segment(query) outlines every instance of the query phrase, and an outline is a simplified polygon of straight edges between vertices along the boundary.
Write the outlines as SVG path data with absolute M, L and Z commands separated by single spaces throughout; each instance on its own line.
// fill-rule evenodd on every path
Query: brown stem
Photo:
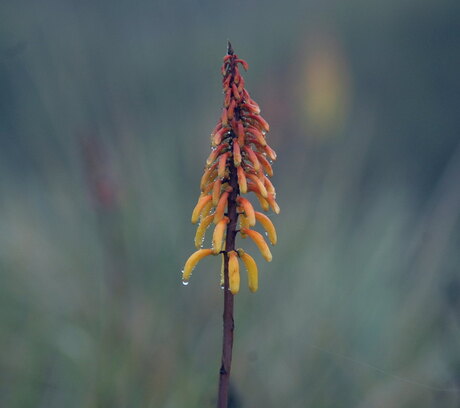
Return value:
M 233 311 L 234 295 L 229 291 L 228 256 L 228 251 L 235 250 L 235 241 L 238 217 L 237 208 L 237 197 L 239 192 L 238 185 L 237 172 L 232 160 L 230 160 L 229 169 L 229 184 L 233 189 L 228 198 L 228 214 L 229 222 L 227 226 L 225 251 L 224 256 L 224 300 L 223 323 L 223 343 L 218 396 L 218 408 L 227 408 L 228 400 L 230 374 L 232 357 L 233 337 L 234 326 Z M 235 143 L 237 139 L 233 139 Z

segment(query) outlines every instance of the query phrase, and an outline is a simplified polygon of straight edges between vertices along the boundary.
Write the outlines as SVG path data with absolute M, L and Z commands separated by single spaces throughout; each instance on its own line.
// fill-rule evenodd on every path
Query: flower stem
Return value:
M 237 197 L 239 192 L 238 185 L 237 172 L 232 160 L 230 160 L 229 171 L 229 184 L 233 189 L 230 194 L 228 200 L 228 214 L 229 222 L 227 226 L 225 251 L 224 256 L 224 300 L 223 323 L 223 342 L 218 395 L 218 408 L 227 408 L 228 400 L 230 377 L 232 354 L 234 325 L 233 313 L 234 297 L 229 288 L 229 281 L 228 264 L 229 262 L 228 251 L 235 250 L 235 241 L 238 217 L 237 208 Z M 236 144 L 236 139 L 233 139 Z

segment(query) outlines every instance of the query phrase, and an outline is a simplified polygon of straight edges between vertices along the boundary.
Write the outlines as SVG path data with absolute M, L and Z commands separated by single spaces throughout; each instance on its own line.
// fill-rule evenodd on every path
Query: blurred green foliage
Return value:
M 222 101 L 219 67 L 229 37 L 237 53 L 249 62 L 246 85 L 271 125 L 270 143 L 278 152 L 274 179 L 282 212 L 274 219 L 280 239 L 271 264 L 260 263 L 260 291 L 254 295 L 243 289 L 236 299 L 236 333 L 233 370 L 233 407 L 457 407 L 460 400 L 460 297 L 459 260 L 460 165 L 459 130 L 460 3 L 456 1 L 274 1 L 234 2 L 122 1 L 2 1 L 0 11 L 0 405 L 6 407 L 212 407 L 215 402 L 221 342 L 222 293 L 219 287 L 219 260 L 203 260 L 186 289 L 180 282 L 180 269 L 193 248 L 194 227 L 188 221 L 197 196 L 202 167 L 209 151 L 209 133 L 217 121 Z

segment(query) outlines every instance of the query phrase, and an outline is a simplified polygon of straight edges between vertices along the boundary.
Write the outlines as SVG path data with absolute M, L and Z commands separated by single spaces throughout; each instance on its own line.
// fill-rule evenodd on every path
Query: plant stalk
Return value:
M 234 325 L 233 312 L 234 296 L 229 289 L 229 282 L 228 261 L 229 263 L 228 251 L 235 250 L 235 239 L 237 231 L 237 223 L 238 219 L 237 206 L 237 197 L 239 192 L 238 183 L 237 172 L 232 160 L 230 160 L 229 171 L 229 184 L 233 189 L 229 196 L 227 205 L 229 222 L 227 226 L 224 259 L 224 300 L 223 323 L 223 342 L 218 395 L 218 408 L 227 408 L 228 404 L 230 377 L 232 354 Z M 237 143 L 235 138 L 233 143 Z

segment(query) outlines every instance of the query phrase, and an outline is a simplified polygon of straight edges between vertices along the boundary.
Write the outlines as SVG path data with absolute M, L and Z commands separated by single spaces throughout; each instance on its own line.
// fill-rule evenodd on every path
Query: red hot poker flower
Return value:
M 241 195 L 254 193 L 264 211 L 272 210 L 278 215 L 279 207 L 276 201 L 276 192 L 269 178 L 273 176 L 271 162 L 276 159 L 276 154 L 267 143 L 266 134 L 269 130 L 269 125 L 261 115 L 259 106 L 251 97 L 245 87 L 245 82 L 241 74 L 241 68 L 248 70 L 248 64 L 237 56 L 229 44 L 229 49 L 222 66 L 224 102 L 220 118 L 211 135 L 212 151 L 207 160 L 205 169 L 201 182 L 201 194 L 192 216 L 192 223 L 200 221 L 195 238 L 197 249 L 202 246 L 206 231 L 210 225 L 214 223 L 214 231 L 212 235 L 213 249 L 200 249 L 191 256 L 186 263 L 183 272 L 183 281 L 186 285 L 197 262 L 208 255 L 216 255 L 222 253 L 227 277 L 225 286 L 235 295 L 239 289 L 239 257 L 248 270 L 250 291 L 256 292 L 258 285 L 257 266 L 253 258 L 241 249 L 235 250 L 235 238 L 238 231 L 243 238 L 249 237 L 254 241 L 265 259 L 271 261 L 270 249 L 261 234 L 251 228 L 259 222 L 266 231 L 271 243 L 276 244 L 276 231 L 270 219 L 262 213 L 255 211 L 250 201 Z

